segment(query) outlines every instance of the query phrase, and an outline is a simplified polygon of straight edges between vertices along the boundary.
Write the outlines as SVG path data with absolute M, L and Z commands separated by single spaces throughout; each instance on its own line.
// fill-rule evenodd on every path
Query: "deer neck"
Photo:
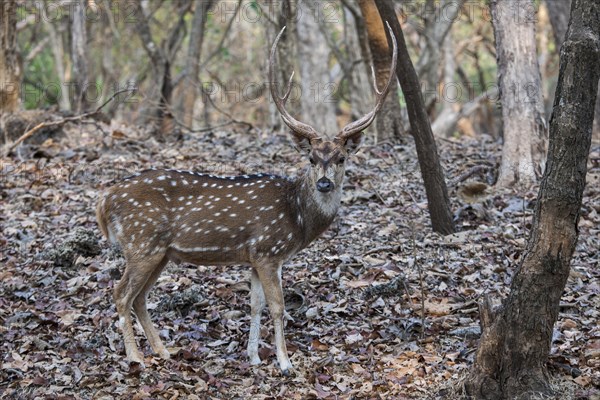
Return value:
M 327 229 L 334 219 L 340 206 L 342 193 L 341 184 L 336 186 L 334 190 L 328 193 L 322 193 L 317 190 L 315 185 L 309 177 L 309 171 L 307 171 L 296 180 L 296 197 L 295 206 L 298 216 L 297 221 L 301 229 L 304 233 L 305 245 L 311 242 L 323 232 Z

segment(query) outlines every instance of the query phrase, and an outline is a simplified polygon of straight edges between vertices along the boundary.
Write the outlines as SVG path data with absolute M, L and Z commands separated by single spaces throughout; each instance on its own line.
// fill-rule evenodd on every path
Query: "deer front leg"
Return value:
M 251 281 L 251 316 L 250 329 L 247 350 L 251 365 L 260 365 L 261 360 L 258 354 L 258 348 L 260 337 L 260 323 L 261 317 L 265 304 L 265 296 L 259 276 L 256 269 L 252 268 Z
M 287 376 L 293 371 L 293 367 L 288 357 L 284 334 L 283 325 L 284 301 L 281 283 L 281 264 L 259 266 L 257 270 L 270 311 L 273 320 L 277 358 L 279 363 L 280 368 L 283 374 Z

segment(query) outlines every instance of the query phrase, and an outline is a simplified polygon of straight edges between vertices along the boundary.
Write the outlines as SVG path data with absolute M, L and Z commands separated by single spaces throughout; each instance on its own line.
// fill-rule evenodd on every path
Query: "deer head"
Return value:
M 293 118 L 285 108 L 286 103 L 291 92 L 294 72 L 290 76 L 285 94 L 282 98 L 276 93 L 274 72 L 275 56 L 277 45 L 286 28 L 285 26 L 277 36 L 271 49 L 269 63 L 269 75 L 271 95 L 284 122 L 290 128 L 293 139 L 298 149 L 305 153 L 311 164 L 310 169 L 305 178 L 316 190 L 324 195 L 340 190 L 344 175 L 345 165 L 347 158 L 358 150 L 362 140 L 363 131 L 370 125 L 381 108 L 395 76 L 397 57 L 397 45 L 395 37 L 388 23 L 386 22 L 392 41 L 393 49 L 390 76 L 382 91 L 378 90 L 374 69 L 372 67 L 373 82 L 376 95 L 376 103 L 372 111 L 361 118 L 345 126 L 332 140 L 328 140 L 325 135 L 319 133 L 311 126 Z

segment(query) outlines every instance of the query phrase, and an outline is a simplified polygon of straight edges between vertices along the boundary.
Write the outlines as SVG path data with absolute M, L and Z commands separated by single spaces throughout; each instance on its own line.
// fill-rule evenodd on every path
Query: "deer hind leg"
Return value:
M 274 327 L 276 351 L 279 364 L 281 370 L 284 375 L 288 375 L 293 371 L 293 367 L 288 357 L 284 334 L 283 324 L 284 306 L 284 301 L 281 283 L 281 264 L 272 265 L 257 266 L 257 270 L 263 289 L 273 322 Z
M 251 365 L 260 365 L 261 360 L 258 354 L 258 348 L 260 337 L 260 323 L 261 317 L 265 304 L 265 296 L 259 276 L 256 269 L 252 268 L 251 283 L 251 316 L 250 329 L 247 350 Z
M 164 257 L 164 255 L 151 257 L 141 260 L 128 260 L 124 274 L 114 289 L 114 297 L 122 331 L 127 358 L 133 362 L 137 362 L 143 365 L 143 357 L 138 348 L 135 339 L 132 322 L 131 313 L 133 302 L 137 296 L 143 289 L 151 273 Z
M 152 287 L 156 282 L 167 263 L 169 259 L 165 258 L 159 262 L 159 263 L 151 273 L 148 279 L 140 292 L 138 293 L 133 302 L 133 308 L 138 320 L 139 321 L 154 352 L 164 359 L 170 359 L 170 354 L 162 342 L 158 333 L 151 320 L 147 310 L 147 306 L 146 302 L 148 293 Z

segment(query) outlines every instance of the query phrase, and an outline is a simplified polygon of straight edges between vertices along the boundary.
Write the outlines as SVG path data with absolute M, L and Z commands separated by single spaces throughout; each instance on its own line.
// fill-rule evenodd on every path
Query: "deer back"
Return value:
M 169 259 L 199 264 L 249 263 L 256 258 L 280 258 L 284 260 L 306 246 L 329 225 L 337 210 L 329 217 L 310 209 L 314 200 L 307 199 L 302 180 L 295 181 L 269 174 L 247 175 L 232 177 L 218 177 L 186 171 L 170 170 L 148 170 L 127 178 L 107 191 L 99 203 L 97 212 L 102 230 L 111 241 L 119 244 L 128 259 L 164 253 Z

